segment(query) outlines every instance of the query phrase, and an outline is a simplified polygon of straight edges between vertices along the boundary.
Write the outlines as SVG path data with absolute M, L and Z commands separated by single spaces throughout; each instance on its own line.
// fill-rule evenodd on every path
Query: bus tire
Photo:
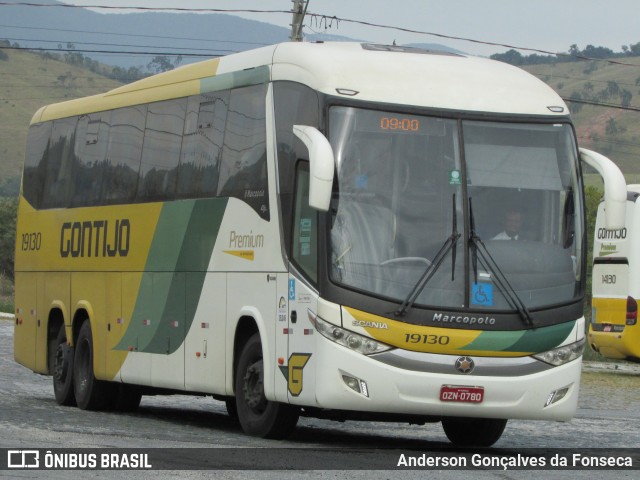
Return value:
M 229 397 L 225 399 L 225 404 L 226 410 L 229 416 L 233 421 L 238 422 L 238 414 L 236 402 L 236 398 L 234 397 Z
M 74 393 L 77 405 L 80 409 L 87 410 L 102 410 L 107 408 L 112 399 L 112 385 L 107 382 L 96 380 L 93 369 L 93 346 L 91 325 L 88 319 L 83 322 L 80 329 L 76 343 L 75 350 L 73 374 Z
M 499 440 L 507 424 L 507 419 L 467 418 L 446 418 L 442 420 L 442 425 L 445 433 L 449 440 L 457 446 L 466 447 L 490 447 Z
M 133 412 L 137 410 L 141 402 L 142 394 L 140 387 L 133 385 L 119 384 L 114 386 L 114 390 L 110 407 L 115 411 L 122 412 Z
M 237 367 L 235 379 L 236 405 L 238 420 L 244 432 L 250 435 L 266 438 L 280 439 L 288 436 L 295 427 L 299 417 L 299 408 L 286 404 L 266 400 L 263 383 L 264 373 L 262 350 L 260 337 L 257 332 L 245 344 L 240 355 Z
M 50 345 L 50 358 L 51 372 L 53 379 L 53 384 L 54 394 L 57 404 L 65 406 L 75 406 L 76 402 L 74 394 L 73 375 L 74 355 L 74 351 L 72 347 L 68 346 L 67 342 L 65 326 L 62 324 L 55 339 Z

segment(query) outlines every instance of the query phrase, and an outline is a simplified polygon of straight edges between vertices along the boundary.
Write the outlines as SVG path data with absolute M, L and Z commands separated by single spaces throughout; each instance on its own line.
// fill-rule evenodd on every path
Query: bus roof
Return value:
M 326 94 L 347 97 L 358 100 L 424 107 L 447 110 L 525 115 L 568 116 L 568 109 L 560 97 L 545 83 L 521 69 L 504 63 L 482 58 L 402 47 L 344 42 L 310 43 L 291 42 L 261 48 L 188 65 L 123 86 L 102 94 L 43 107 L 33 116 L 32 123 L 53 119 L 197 94 L 218 89 L 271 80 L 286 80 L 299 82 Z M 263 66 L 259 74 L 246 73 Z

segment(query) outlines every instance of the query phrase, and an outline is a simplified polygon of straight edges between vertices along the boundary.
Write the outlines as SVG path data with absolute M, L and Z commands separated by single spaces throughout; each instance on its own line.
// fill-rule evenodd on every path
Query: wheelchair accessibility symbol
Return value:
M 486 306 L 494 306 L 493 293 L 493 285 L 485 283 L 476 283 L 472 285 L 472 295 L 471 302 L 473 305 Z

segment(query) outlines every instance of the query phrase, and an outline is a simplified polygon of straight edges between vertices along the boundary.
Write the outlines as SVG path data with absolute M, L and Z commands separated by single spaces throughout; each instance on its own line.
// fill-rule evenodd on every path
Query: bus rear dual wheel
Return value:
M 57 403 L 61 405 L 76 405 L 83 410 L 100 410 L 111 409 L 119 411 L 133 411 L 137 409 L 141 400 L 141 390 L 134 386 L 102 381 L 95 378 L 93 370 L 93 345 L 91 325 L 88 319 L 82 324 L 74 349 L 69 352 L 64 352 L 68 348 L 64 325 L 62 325 L 55 341 L 55 349 L 53 355 L 53 380 L 54 392 Z
M 49 347 L 49 362 L 50 368 L 53 379 L 54 394 L 57 403 L 64 406 L 73 406 L 76 404 L 73 390 L 73 350 L 67 344 L 65 326 L 61 325 L 56 337 Z
M 235 382 L 235 408 L 238 420 L 244 432 L 250 435 L 266 438 L 281 439 L 289 435 L 295 427 L 299 418 L 300 408 L 291 405 L 267 400 L 264 393 L 264 366 L 260 336 L 257 332 L 245 344 L 240 355 L 236 371 Z

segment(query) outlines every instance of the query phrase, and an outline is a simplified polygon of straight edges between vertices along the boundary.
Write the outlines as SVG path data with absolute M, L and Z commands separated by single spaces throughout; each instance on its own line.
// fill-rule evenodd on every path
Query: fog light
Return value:
M 554 391 L 550 393 L 545 404 L 545 408 L 559 401 L 567 395 L 569 388 L 570 387 L 564 387 L 564 388 Z
M 368 388 L 365 381 L 351 376 L 346 374 L 342 374 L 342 378 L 346 385 L 354 391 L 367 397 L 369 396 Z

